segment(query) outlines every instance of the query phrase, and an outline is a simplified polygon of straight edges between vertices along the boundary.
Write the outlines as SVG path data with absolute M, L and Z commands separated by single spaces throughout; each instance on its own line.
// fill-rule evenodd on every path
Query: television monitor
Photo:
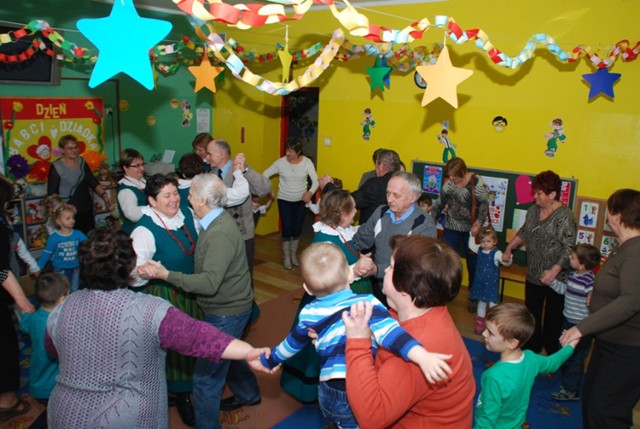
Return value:
M 60 81 L 60 70 L 57 59 L 49 55 L 41 50 L 37 50 L 33 56 L 25 61 L 12 63 L 0 61 L 0 84 L 19 84 L 42 85 L 59 85 Z M 58 48 L 40 32 L 35 33 L 24 37 L 17 41 L 0 45 L 0 54 L 11 55 L 17 55 L 25 51 L 32 43 L 34 38 L 38 38 L 44 42 L 47 48 L 56 53 L 60 52 Z M 18 30 L 23 27 L 21 25 L 0 21 L 0 34 L 4 34 Z

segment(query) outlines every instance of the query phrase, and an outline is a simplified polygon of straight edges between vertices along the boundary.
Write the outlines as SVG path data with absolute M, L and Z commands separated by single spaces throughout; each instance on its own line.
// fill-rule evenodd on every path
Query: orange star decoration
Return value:
M 215 83 L 215 78 L 225 69 L 222 67 L 218 67 L 212 66 L 205 52 L 205 54 L 199 66 L 191 66 L 187 68 L 196 78 L 196 80 L 194 92 L 198 92 L 203 88 L 207 88 L 214 93 L 217 91 Z
M 445 45 L 439 56 L 436 64 L 432 65 L 419 66 L 415 69 L 427 83 L 427 87 L 425 90 L 421 105 L 425 106 L 437 98 L 441 98 L 451 104 L 454 108 L 458 108 L 458 103 L 456 87 L 473 74 L 472 70 L 455 67 L 453 67 L 449 56 L 448 48 Z

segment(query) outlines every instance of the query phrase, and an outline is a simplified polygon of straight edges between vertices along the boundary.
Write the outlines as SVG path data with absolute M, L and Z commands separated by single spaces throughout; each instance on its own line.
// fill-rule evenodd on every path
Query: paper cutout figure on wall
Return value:
M 371 109 L 367 108 L 363 111 L 364 119 L 359 123 L 362 127 L 363 132 L 363 136 L 362 136 L 364 140 L 370 140 L 371 128 L 375 128 L 375 122 L 372 116 Z
M 444 128 L 438 136 L 437 134 L 437 139 L 439 143 L 444 145 L 443 156 L 442 154 L 442 159 L 445 164 L 450 159 L 456 157 L 456 153 L 454 149 L 458 147 L 450 141 L 448 137 L 448 130 Z
M 193 117 L 193 113 L 191 111 L 192 106 L 191 105 L 188 101 L 184 100 L 181 103 L 182 114 L 182 118 L 181 125 L 184 127 L 188 127 L 192 124 L 190 122 Z
M 504 128 L 506 128 L 508 124 L 507 118 L 502 116 L 497 116 L 492 120 L 492 124 L 495 129 L 496 132 L 502 132 Z
M 558 142 L 565 143 L 566 137 L 563 127 L 563 121 L 559 118 L 555 118 L 550 125 L 553 131 L 545 134 L 544 136 L 547 140 L 547 148 L 544 154 L 551 158 L 555 157 L 556 152 L 558 147 Z

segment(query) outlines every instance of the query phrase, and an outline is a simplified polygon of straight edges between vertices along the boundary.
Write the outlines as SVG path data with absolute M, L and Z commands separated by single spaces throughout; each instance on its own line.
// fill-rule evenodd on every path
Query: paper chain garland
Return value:
M 228 5 L 218 1 L 210 0 L 209 12 L 205 8 L 202 0 L 173 0 L 183 11 L 188 10 L 192 17 L 204 26 L 210 20 L 245 29 L 292 19 L 301 19 L 314 2 L 328 5 L 337 19 L 353 35 L 364 37 L 377 43 L 360 46 L 351 44 L 340 32 L 334 32 L 334 38 L 323 48 L 319 42 L 306 49 L 292 52 L 293 60 L 300 60 L 312 57 L 322 51 L 324 58 L 318 60 L 308 68 L 300 82 L 305 82 L 302 86 L 309 84 L 326 68 L 331 60 L 346 61 L 364 56 L 385 56 L 388 65 L 402 72 L 408 71 L 421 64 L 434 63 L 441 48 L 437 45 L 431 48 L 420 46 L 411 49 L 409 44 L 419 38 L 431 27 L 444 28 L 450 39 L 458 44 L 474 41 L 477 48 L 482 49 L 496 65 L 515 69 L 532 58 L 537 44 L 543 45 L 561 61 L 573 62 L 584 56 L 598 69 L 609 68 L 619 59 L 625 62 L 636 60 L 640 50 L 640 41 L 633 45 L 627 39 L 617 42 L 606 57 L 601 57 L 589 46 L 579 45 L 569 52 L 562 50 L 551 36 L 538 34 L 529 39 L 522 51 L 516 57 L 510 57 L 494 47 L 485 31 L 478 29 L 464 30 L 449 16 L 436 16 L 433 26 L 426 17 L 400 31 L 368 24 L 368 19 L 356 11 L 347 1 L 345 10 L 338 11 L 332 0 L 304 0 L 298 4 L 285 0 L 280 0 L 278 5 Z M 278 45 L 276 51 L 262 54 L 249 51 L 232 39 L 225 45 L 220 38 L 219 42 L 206 41 L 215 52 L 215 45 L 230 53 L 229 57 L 233 59 L 234 67 L 227 65 L 234 74 L 247 82 L 261 82 L 255 86 L 274 94 L 283 95 L 300 87 L 296 85 L 280 88 L 277 83 L 269 82 L 250 72 L 246 66 L 239 67 L 238 63 L 274 61 L 278 59 L 277 51 L 283 47 Z M 0 45 L 12 43 L 38 31 L 63 51 L 57 58 L 70 63 L 95 63 L 97 57 L 91 50 L 67 41 L 44 21 L 35 19 L 21 29 L 0 35 Z M 155 46 L 151 54 L 156 70 L 165 75 L 173 74 L 183 65 L 199 64 L 203 49 L 185 37 L 181 41 L 172 44 Z M 39 51 L 54 55 L 38 37 L 23 52 L 15 55 L 0 54 L 0 62 L 13 63 L 26 61 Z M 285 17 L 283 5 L 293 6 L 295 14 L 292 18 Z M 216 56 L 219 62 L 227 62 L 226 57 L 221 54 Z M 239 76 L 241 70 L 246 78 Z M 319 70 L 311 71 L 316 66 Z

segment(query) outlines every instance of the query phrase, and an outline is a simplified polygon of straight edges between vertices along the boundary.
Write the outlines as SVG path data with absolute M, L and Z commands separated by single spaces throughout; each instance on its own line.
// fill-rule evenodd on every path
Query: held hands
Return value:
M 304 203 L 308 203 L 310 202 L 313 195 L 311 192 L 305 192 L 302 196 L 302 200 Z
M 243 153 L 239 153 L 234 157 L 233 166 L 233 170 L 236 171 L 244 171 L 247 167 L 246 158 L 244 154 Z
M 372 276 L 377 274 L 377 267 L 371 257 L 371 253 L 367 254 L 361 255 L 360 259 L 353 265 L 353 270 L 354 276 L 359 277 L 365 277 Z
M 558 275 L 562 269 L 563 268 L 558 265 L 554 265 L 551 269 L 547 270 L 544 271 L 540 278 L 541 283 L 545 285 L 549 286 Z
M 320 178 L 319 179 L 319 187 L 322 191 L 328 183 L 333 183 L 333 181 L 332 177 L 328 175 L 325 175 Z
M 273 374 L 279 371 L 281 365 L 278 365 L 272 369 L 267 368 L 261 363 L 260 356 L 264 355 L 268 358 L 271 353 L 271 349 L 265 347 L 263 348 L 252 348 L 247 354 L 245 358 L 246 361 L 252 369 L 259 372 L 263 372 L 269 374 Z
M 476 221 L 472 226 L 470 231 L 471 235 L 471 236 L 476 237 L 479 232 L 481 228 L 481 226 L 480 222 Z
M 15 302 L 17 306 L 22 313 L 32 313 L 36 310 L 35 309 L 32 303 L 24 296 L 16 299 L 15 298 Z
M 502 257 L 502 262 L 505 263 L 510 263 L 510 260 L 511 262 L 513 257 L 512 254 L 511 249 L 507 248 L 503 254 Z
M 168 271 L 161 263 L 151 260 L 149 260 L 144 264 L 137 267 L 137 272 L 139 277 L 143 278 L 148 279 L 158 278 L 164 280 L 168 277 Z
M 578 343 L 582 337 L 582 334 L 576 326 L 574 326 L 568 330 L 564 330 L 560 338 L 560 342 L 563 347 L 568 344 L 575 348 Z

